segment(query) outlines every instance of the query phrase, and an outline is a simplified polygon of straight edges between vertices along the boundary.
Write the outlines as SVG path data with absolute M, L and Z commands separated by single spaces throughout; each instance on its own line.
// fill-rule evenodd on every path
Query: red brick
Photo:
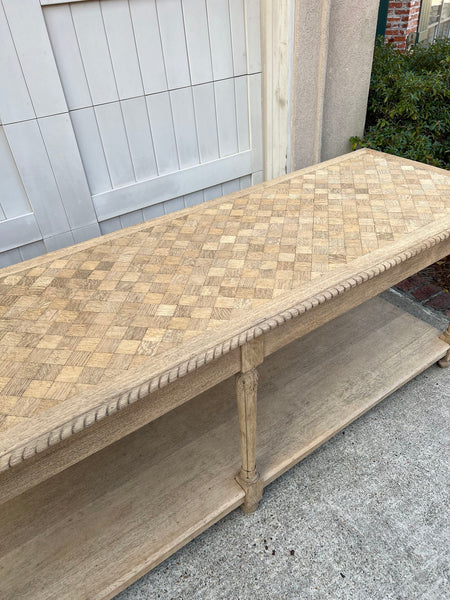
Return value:
M 441 287 L 431 284 L 427 284 L 420 287 L 413 292 L 412 293 L 414 297 L 420 301 L 423 301 L 428 299 L 432 296 L 442 291 Z
M 431 281 L 430 277 L 426 275 L 422 272 L 420 272 L 407 279 L 411 281 L 415 284 L 415 287 L 418 287 L 430 282 Z
M 403 291 L 409 291 L 416 288 L 418 286 L 413 282 L 410 280 L 412 279 L 407 279 L 397 284 L 396 287 L 402 290 Z
M 436 296 L 427 302 L 426 301 L 425 305 L 437 310 L 441 310 L 445 309 L 450 308 L 450 293 L 442 292 Z

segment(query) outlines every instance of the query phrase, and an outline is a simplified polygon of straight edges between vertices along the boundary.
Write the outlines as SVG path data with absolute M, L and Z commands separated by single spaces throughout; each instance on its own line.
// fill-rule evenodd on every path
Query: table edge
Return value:
M 74 253 L 81 252 L 91 248 L 98 244 L 106 243 L 163 223 L 189 215 L 204 210 L 205 206 L 212 207 L 229 200 L 233 200 L 249 193 L 258 193 L 264 190 L 317 170 L 320 165 L 321 169 L 329 167 L 365 154 L 369 154 L 398 161 L 402 164 L 408 164 L 417 168 L 428 170 L 444 175 L 450 176 L 444 169 L 368 148 L 362 148 L 357 150 L 286 174 L 272 180 L 263 182 L 218 198 L 162 216 L 107 234 L 103 235 L 57 250 L 42 255 L 7 267 L 0 268 L 0 278 L 16 274 L 22 271 L 33 268 L 62 259 Z
M 254 311 L 250 322 L 248 317 L 237 322 L 228 323 L 213 331 L 207 331 L 183 346 L 170 350 L 156 357 L 152 368 L 139 368 L 125 374 L 107 386 L 71 398 L 25 423 L 10 428 L 0 435 L 0 473 L 22 462 L 147 396 L 254 339 L 327 302 L 428 250 L 450 239 L 450 215 L 423 227 L 397 241 L 358 259 L 306 285 L 291 291 L 260 307 Z M 211 334 L 216 337 L 216 342 L 211 346 Z M 184 358 L 179 361 L 180 351 L 184 351 Z

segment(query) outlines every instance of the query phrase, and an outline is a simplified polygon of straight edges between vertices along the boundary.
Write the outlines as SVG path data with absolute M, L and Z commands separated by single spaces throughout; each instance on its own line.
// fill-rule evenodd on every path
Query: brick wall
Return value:
M 407 46 L 407 39 L 410 34 L 414 34 L 417 31 L 420 11 L 421 0 L 390 0 L 389 4 L 386 28 L 385 37 L 386 41 L 393 42 L 398 49 L 405 50 Z

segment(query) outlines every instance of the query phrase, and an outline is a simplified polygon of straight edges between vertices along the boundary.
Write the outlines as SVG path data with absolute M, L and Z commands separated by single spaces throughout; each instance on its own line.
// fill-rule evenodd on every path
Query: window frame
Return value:
M 417 42 L 434 42 L 439 37 L 437 33 L 442 26 L 450 22 L 450 13 L 446 18 L 442 18 L 444 5 L 447 0 L 442 0 L 439 9 L 439 17 L 437 21 L 433 23 L 429 23 L 432 4 L 432 0 L 422 0 L 421 9 L 419 20 L 417 39 Z M 433 31 L 432 38 L 430 41 L 430 32 Z M 446 36 L 450 38 L 450 35 Z

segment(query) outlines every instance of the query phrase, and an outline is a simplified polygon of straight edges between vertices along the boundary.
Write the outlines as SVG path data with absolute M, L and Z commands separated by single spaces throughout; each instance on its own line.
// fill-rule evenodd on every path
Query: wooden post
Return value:
M 246 493 L 242 508 L 245 512 L 250 513 L 255 511 L 262 496 L 263 483 L 256 469 L 256 425 L 257 403 L 257 391 L 258 377 L 257 366 L 263 362 L 264 356 L 262 337 L 248 343 L 241 348 L 241 371 L 236 377 L 236 389 L 239 421 L 241 445 L 241 468 L 235 479 Z
M 450 366 L 450 347 L 449 349 L 445 356 L 438 363 L 439 366 L 443 368 Z M 443 341 L 450 345 L 450 322 L 449 325 L 447 329 L 440 337 Z

